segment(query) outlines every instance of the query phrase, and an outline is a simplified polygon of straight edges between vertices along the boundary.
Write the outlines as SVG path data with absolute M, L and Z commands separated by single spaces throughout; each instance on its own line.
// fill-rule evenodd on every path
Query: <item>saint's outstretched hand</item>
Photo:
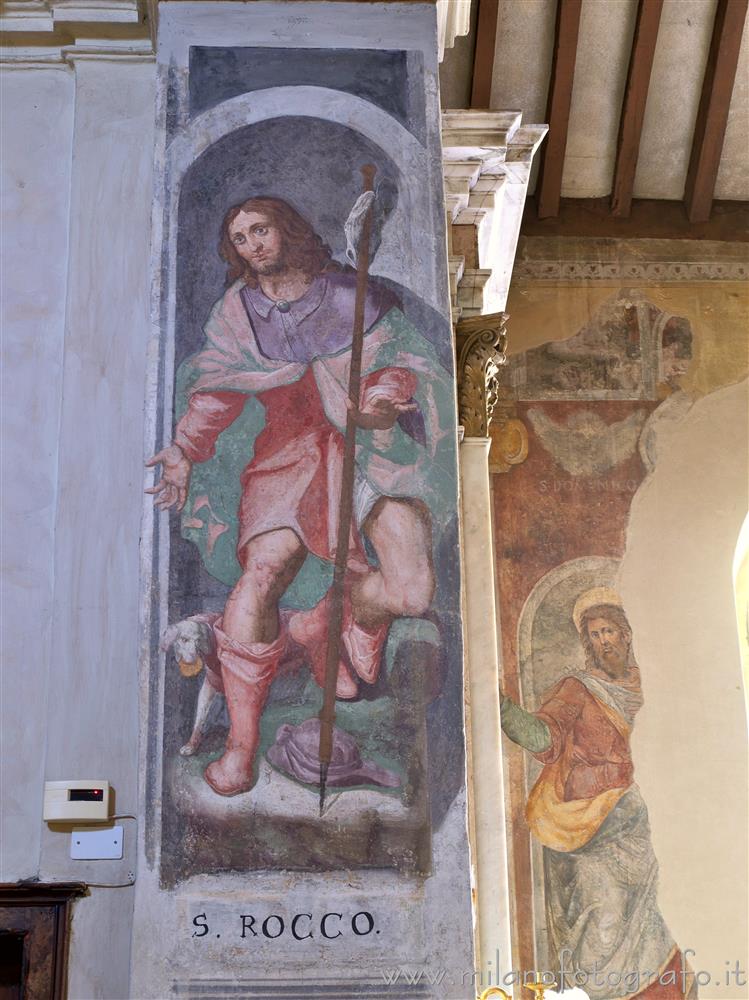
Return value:
M 179 513 L 184 507 L 187 499 L 192 467 L 192 463 L 177 445 L 173 444 L 161 450 L 146 462 L 146 467 L 151 467 L 162 464 L 162 472 L 160 480 L 151 488 L 144 490 L 148 494 L 158 495 L 154 502 L 157 509 L 166 510 L 176 505 L 176 509 Z

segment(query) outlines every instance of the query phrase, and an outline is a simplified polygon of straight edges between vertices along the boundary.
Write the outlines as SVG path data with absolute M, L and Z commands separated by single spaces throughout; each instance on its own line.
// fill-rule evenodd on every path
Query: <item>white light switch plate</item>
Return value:
M 93 830 L 78 830 L 71 833 L 70 859 L 81 860 L 121 859 L 123 855 L 123 826 L 114 826 L 109 828 Z

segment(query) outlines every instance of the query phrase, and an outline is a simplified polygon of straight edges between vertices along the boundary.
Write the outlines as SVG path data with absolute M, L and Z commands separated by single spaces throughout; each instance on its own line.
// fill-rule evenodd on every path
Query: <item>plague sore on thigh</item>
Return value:
M 285 589 L 294 577 L 303 563 L 306 553 L 304 545 L 292 529 L 282 528 L 258 535 L 249 540 L 243 548 L 240 555 L 243 574 L 249 575 L 261 590 L 270 590 L 281 584 Z

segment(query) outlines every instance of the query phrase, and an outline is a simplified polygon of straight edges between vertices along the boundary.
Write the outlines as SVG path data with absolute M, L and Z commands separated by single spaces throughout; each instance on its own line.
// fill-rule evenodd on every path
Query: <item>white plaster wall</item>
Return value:
M 694 949 L 692 968 L 711 973 L 712 985 L 700 988 L 701 999 L 745 998 L 747 986 L 726 985 L 724 972 L 737 961 L 747 970 L 748 913 L 749 779 L 747 771 L 747 728 L 732 580 L 732 565 L 736 544 L 749 499 L 747 414 L 749 405 L 746 382 L 717 391 L 697 402 L 681 421 L 664 419 L 656 425 L 658 458 L 655 470 L 633 499 L 620 587 L 633 629 L 635 650 L 642 672 L 645 703 L 635 726 L 632 742 L 636 775 L 649 809 L 655 849 L 661 872 L 659 895 L 662 911 L 681 949 Z
M 63 339 L 66 292 L 68 219 L 74 80 L 70 68 L 3 70 L 0 76 L 2 108 L 2 263 L 0 297 L 2 304 L 2 512 L 2 660 L 0 711 L 0 793 L 0 882 L 37 876 L 39 868 L 47 693 L 54 577 L 52 560 L 57 490 L 57 441 L 61 400 Z
M 71 195 L 70 259 L 59 453 L 59 496 L 56 527 L 54 637 L 47 733 L 46 778 L 104 777 L 116 788 L 116 812 L 135 813 L 137 808 L 138 754 L 139 528 L 143 482 L 142 452 L 146 349 L 149 333 L 149 237 L 152 179 L 155 82 L 154 63 L 77 58 L 75 119 Z M 92 889 L 93 896 L 75 905 L 69 991 L 72 998 L 124 997 L 128 995 L 132 889 Z M 121 883 L 135 866 L 135 837 L 131 822 L 125 834 L 125 858 L 118 862 L 71 862 L 65 835 L 42 831 L 42 877 Z
M 138 734 L 139 553 L 146 349 L 149 333 L 149 251 L 156 65 L 137 58 L 92 53 L 47 67 L 4 70 L 3 302 L 4 590 L 3 599 L 4 684 L 0 729 L 2 733 L 2 880 L 124 882 L 136 865 L 135 825 L 127 826 L 123 861 L 75 862 L 69 859 L 70 833 L 49 830 L 42 822 L 43 780 L 106 777 L 114 787 L 117 813 L 137 810 Z M 89 896 L 75 903 L 69 962 L 70 1000 L 128 997 L 133 889 L 92 887 Z

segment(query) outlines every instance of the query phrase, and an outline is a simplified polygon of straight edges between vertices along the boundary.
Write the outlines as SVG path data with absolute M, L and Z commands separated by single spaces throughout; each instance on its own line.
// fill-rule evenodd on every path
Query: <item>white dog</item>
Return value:
M 182 756 L 192 756 L 199 748 L 204 736 L 210 708 L 217 695 L 224 695 L 213 625 L 220 616 L 216 614 L 205 614 L 194 616 L 171 625 L 166 629 L 162 638 L 161 649 L 167 653 L 171 649 L 183 676 L 194 676 L 204 669 L 205 674 L 198 698 L 192 732 L 188 742 L 179 749 Z
M 211 707 L 217 695 L 223 697 L 224 691 L 216 639 L 213 627 L 221 616 L 215 613 L 196 615 L 171 625 L 164 632 L 160 648 L 167 653 L 171 650 L 183 676 L 194 677 L 203 670 L 205 674 L 197 702 L 192 732 L 188 742 L 180 748 L 180 755 L 190 756 L 197 752 L 204 737 Z M 288 626 L 293 612 L 283 610 L 280 614 L 280 626 L 287 636 L 287 643 L 280 673 L 282 677 L 295 674 L 305 661 L 305 651 L 288 637 Z

